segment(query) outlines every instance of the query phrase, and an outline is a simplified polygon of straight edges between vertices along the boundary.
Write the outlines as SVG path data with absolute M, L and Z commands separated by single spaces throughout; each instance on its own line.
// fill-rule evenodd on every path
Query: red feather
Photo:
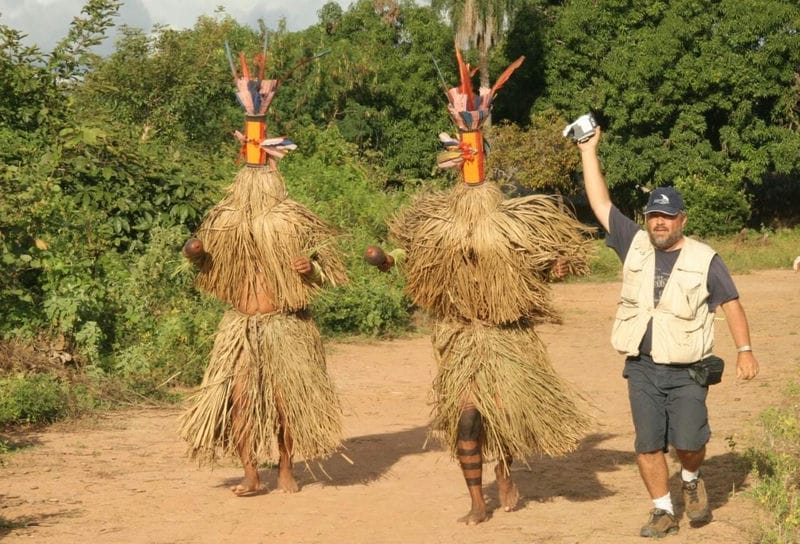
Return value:
M 258 73 L 257 78 L 258 80 L 262 80 L 265 78 L 266 60 L 263 54 L 257 54 L 254 58 Z
M 525 58 L 526 57 L 522 56 L 515 61 L 505 69 L 505 70 L 499 77 L 496 81 L 491 90 L 491 96 L 494 96 L 496 92 L 509 78 L 514 71 L 521 65 Z
M 456 47 L 456 54 L 461 82 L 461 92 L 468 97 L 468 104 L 472 104 L 473 93 L 469 65 L 465 63 L 457 44 Z
M 247 65 L 245 56 L 243 52 L 240 52 L 240 61 L 243 77 L 247 80 L 251 79 L 250 78 L 250 73 L 249 69 Z

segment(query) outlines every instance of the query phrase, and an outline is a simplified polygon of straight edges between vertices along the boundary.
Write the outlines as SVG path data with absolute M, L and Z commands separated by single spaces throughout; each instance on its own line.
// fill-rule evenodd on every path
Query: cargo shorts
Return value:
M 626 358 L 623 377 L 627 379 L 630 405 L 635 432 L 635 453 L 646 453 L 661 450 L 666 452 L 670 444 L 677 449 L 692 451 L 700 450 L 710 440 L 711 432 L 708 421 L 708 412 L 706 404 L 708 389 L 695 382 L 688 373 L 688 365 L 655 364 L 647 355 Z

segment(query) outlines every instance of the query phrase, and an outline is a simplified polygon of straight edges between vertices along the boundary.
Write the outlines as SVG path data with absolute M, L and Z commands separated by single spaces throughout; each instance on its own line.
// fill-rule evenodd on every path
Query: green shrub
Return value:
M 222 308 L 218 301 L 199 292 L 193 285 L 195 273 L 179 251 L 189 234 L 182 226 L 153 230 L 151 242 L 141 255 L 132 254 L 130 266 L 117 272 L 119 288 L 114 291 L 115 305 L 120 309 L 114 328 L 114 353 L 102 370 L 122 377 L 136 392 L 158 390 L 158 385 L 174 381 L 190 385 L 198 383 L 202 375 Z
M 747 222 L 750 212 L 750 207 L 743 188 L 721 181 L 717 182 L 700 176 L 691 176 L 675 180 L 675 186 L 682 194 L 687 205 L 687 214 L 689 219 L 686 228 L 686 233 L 702 236 L 711 234 L 724 235 L 738 232 Z
M 392 336 L 409 329 L 411 316 L 410 311 L 411 305 L 400 289 L 390 283 L 385 283 L 382 277 L 370 278 L 363 274 L 350 282 L 347 286 L 327 291 L 314 303 L 313 309 L 316 320 L 323 334 L 330 335 L 356 334 L 370 336 Z M 376 275 L 381 273 L 373 271 Z
M 0 424 L 17 423 L 27 423 L 32 424 L 53 422 L 65 415 L 69 406 L 67 389 L 57 378 L 48 374 L 36 374 L 28 376 L 21 374 L 15 374 L 0 380 L 0 390 L 4 393 L 0 397 Z

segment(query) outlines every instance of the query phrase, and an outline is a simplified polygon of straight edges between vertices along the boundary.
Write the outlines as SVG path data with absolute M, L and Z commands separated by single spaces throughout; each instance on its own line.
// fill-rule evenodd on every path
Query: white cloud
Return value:
M 0 23 L 15 29 L 28 36 L 27 42 L 41 44 L 46 43 L 51 46 L 66 34 L 68 24 L 75 15 L 79 14 L 80 8 L 76 11 L 72 9 L 71 1 L 67 0 L 0 0 Z
M 149 31 L 154 24 L 163 24 L 177 29 L 192 28 L 201 15 L 213 16 L 218 6 L 222 6 L 228 14 L 241 24 L 255 27 L 259 18 L 263 19 L 268 27 L 275 28 L 282 17 L 290 31 L 305 29 L 317 22 L 317 11 L 329 0 L 294 0 L 290 3 L 283 0 L 124 0 L 119 17 L 114 20 L 117 26 L 124 24 Z M 66 35 L 69 23 L 80 14 L 86 0 L 0 0 L 0 23 L 28 35 L 27 43 L 38 44 L 43 51 L 50 51 L 57 41 Z M 336 0 L 345 7 L 347 0 Z M 111 45 L 107 43 L 105 48 L 110 49 Z

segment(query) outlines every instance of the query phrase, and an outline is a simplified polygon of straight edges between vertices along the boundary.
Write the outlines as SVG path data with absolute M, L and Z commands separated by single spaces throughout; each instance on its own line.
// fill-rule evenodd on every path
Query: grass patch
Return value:
M 605 240 L 595 240 L 594 247 L 589 261 L 590 271 L 590 275 L 580 280 L 581 281 L 602 282 L 615 281 L 621 278 L 622 264 L 614 251 L 605 245 Z
M 761 414 L 762 432 L 759 444 L 745 451 L 745 458 L 750 462 L 755 479 L 754 485 L 748 492 L 760 503 L 771 520 L 769 526 L 762 527 L 762 534 L 759 541 L 763 544 L 793 544 L 800 543 L 800 387 L 795 382 L 790 386 L 786 397 L 780 406 L 767 409 Z
M 788 229 L 753 231 L 746 230 L 734 236 L 722 237 L 710 237 L 701 240 L 717 251 L 730 271 L 735 274 L 743 274 L 755 270 L 778 269 L 790 269 L 794 260 L 800 253 L 800 228 Z M 572 281 L 606 282 L 620 280 L 622 265 L 614 251 L 606 246 L 603 238 L 594 241 L 594 248 L 590 263 L 590 276 L 574 279 Z
M 27 424 L 50 423 L 58 419 L 61 414 L 66 412 L 68 407 L 68 387 L 51 374 L 36 374 L 29 376 L 22 374 L 16 374 L 0 380 L 0 388 L 4 393 L 0 401 L 0 425 L 11 423 L 23 423 Z
M 13 530 L 11 529 L 21 528 L 26 526 L 26 522 L 16 522 L 5 518 L 0 515 L 0 533 L 1 535 L 3 530 L 8 531 Z
M 713 247 L 721 256 L 732 273 L 746 273 L 752 270 L 767 269 L 784 269 L 791 268 L 793 261 L 800 253 L 800 228 L 788 229 L 753 231 L 744 231 L 734 237 L 710 238 L 704 241 Z

